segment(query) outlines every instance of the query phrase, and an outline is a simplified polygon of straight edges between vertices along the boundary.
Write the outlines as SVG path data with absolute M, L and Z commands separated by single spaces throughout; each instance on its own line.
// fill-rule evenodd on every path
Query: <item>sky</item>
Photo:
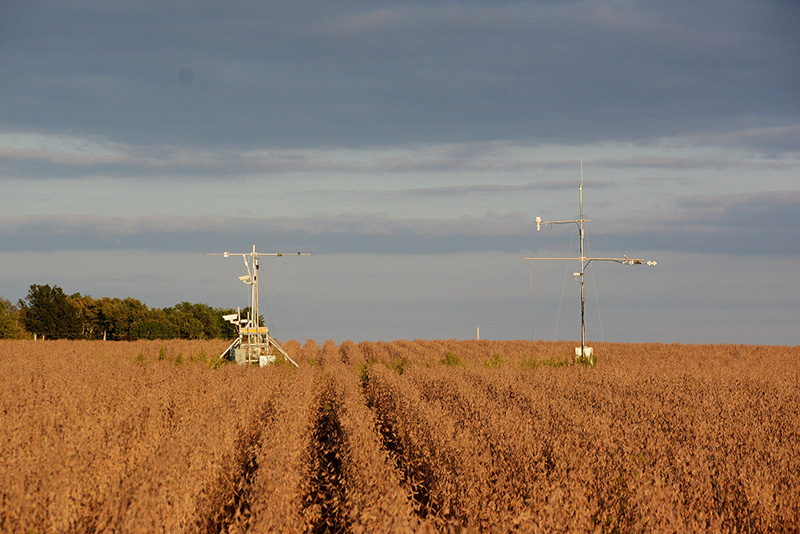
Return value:
M 658 262 L 654 267 L 591 261 L 585 275 L 587 341 L 800 345 L 800 71 L 800 3 L 786 0 L 680 0 L 392 2 L 256 1 L 0 1 L 0 297 L 17 303 L 33 284 L 58 285 L 68 294 L 139 299 L 150 307 L 168 307 L 187 300 L 225 308 L 249 305 L 242 261 L 203 253 L 306 252 L 314 255 L 261 258 L 261 311 L 277 339 L 317 340 L 468 339 L 495 339 L 580 339 L 580 285 L 574 277 L 579 261 L 526 261 L 525 257 L 577 257 L 577 224 L 550 225 L 537 233 L 534 219 L 567 220 L 579 218 L 579 186 L 583 178 L 586 257 L 636 257 Z

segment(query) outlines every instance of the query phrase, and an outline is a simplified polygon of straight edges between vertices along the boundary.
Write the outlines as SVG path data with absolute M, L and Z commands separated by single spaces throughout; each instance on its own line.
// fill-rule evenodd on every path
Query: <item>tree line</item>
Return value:
M 183 302 L 167 308 L 150 308 L 138 300 L 130 297 L 122 299 L 105 297 L 97 299 L 78 293 L 69 296 L 57 285 L 30 285 L 27 297 L 19 300 L 17 306 L 0 297 L 0 338 L 13 338 L 42 337 L 46 339 L 96 339 L 119 340 L 154 339 L 198 339 L 229 338 L 237 336 L 235 326 L 223 320 L 222 315 L 237 313 L 236 309 L 211 307 L 205 304 Z M 246 317 L 247 309 L 241 312 Z

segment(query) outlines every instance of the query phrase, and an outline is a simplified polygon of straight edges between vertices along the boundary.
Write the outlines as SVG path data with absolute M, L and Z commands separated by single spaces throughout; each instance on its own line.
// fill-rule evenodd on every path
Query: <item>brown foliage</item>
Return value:
M 287 341 L 284 346 L 301 366 L 277 365 L 262 369 L 215 364 L 225 341 L 113 342 L 0 340 L 0 440 L 0 531 L 9 532 L 450 532 L 464 530 L 487 532 L 794 532 L 800 520 L 800 349 L 796 347 L 594 344 L 600 361 L 595 368 L 567 365 L 572 344 L 516 341 L 417 341 L 324 343 Z

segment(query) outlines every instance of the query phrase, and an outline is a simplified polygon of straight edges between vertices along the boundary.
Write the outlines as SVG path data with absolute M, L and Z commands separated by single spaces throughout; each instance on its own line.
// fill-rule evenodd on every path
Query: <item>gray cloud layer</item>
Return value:
M 248 250 L 252 239 L 283 252 L 305 251 L 319 253 L 404 253 L 415 254 L 478 251 L 533 252 L 544 246 L 564 246 L 570 234 L 545 232 L 534 236 L 532 219 L 524 213 L 503 214 L 453 219 L 403 219 L 375 216 L 340 215 L 290 218 L 184 217 L 154 216 L 130 218 L 119 217 L 73 216 L 0 217 L 0 252 L 31 250 L 93 250 L 116 249 L 181 250 L 200 253 L 235 249 Z M 609 219 L 587 233 L 597 252 L 618 254 L 649 250 L 735 254 L 795 255 L 797 251 L 791 244 L 800 243 L 800 191 L 778 191 L 766 193 L 707 196 L 681 199 L 674 213 L 649 217 L 642 213 L 634 222 Z M 242 227 L 254 233 L 242 238 Z
M 261 147 L 355 146 L 518 139 L 576 143 L 601 140 L 631 141 L 689 133 L 719 136 L 797 125 L 799 114 L 800 7 L 794 2 L 767 1 L 651 2 L 375 2 L 360 4 L 300 0 L 292 2 L 210 1 L 171 3 L 148 1 L 103 4 L 87 0 L 71 2 L 3 3 L 0 19 L 0 82 L 4 96 L 0 104 L 0 128 L 52 130 L 105 137 L 135 144 L 189 144 Z M 781 149 L 797 149 L 797 131 L 788 138 L 780 135 Z M 738 134 L 738 142 L 752 146 L 761 140 Z

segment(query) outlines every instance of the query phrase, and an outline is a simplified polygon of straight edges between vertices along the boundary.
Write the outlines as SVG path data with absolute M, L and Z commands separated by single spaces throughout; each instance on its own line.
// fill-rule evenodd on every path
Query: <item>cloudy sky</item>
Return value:
M 588 257 L 629 256 L 657 260 L 656 268 L 592 262 L 586 274 L 588 340 L 800 345 L 800 4 L 787 0 L 651 0 L 489 2 L 157 1 L 118 2 L 93 0 L 0 2 L 0 296 L 15 302 L 34 284 L 56 284 L 68 293 L 137 298 L 153 308 L 185 301 L 228 307 L 247 306 L 247 288 L 236 279 L 245 271 L 241 260 L 202 255 L 207 252 L 311 252 L 313 257 L 262 258 L 262 310 L 278 339 L 357 340 L 475 337 L 491 339 L 580 339 L 580 287 L 573 277 L 579 262 L 525 261 L 523 257 L 577 256 L 576 225 L 556 225 L 536 233 L 534 219 L 576 219 L 582 159 Z

